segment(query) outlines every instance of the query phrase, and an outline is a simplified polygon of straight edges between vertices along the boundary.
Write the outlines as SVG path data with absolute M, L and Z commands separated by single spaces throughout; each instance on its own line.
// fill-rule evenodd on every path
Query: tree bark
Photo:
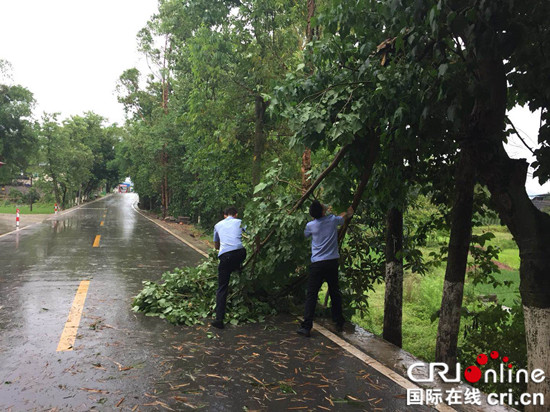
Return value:
M 255 125 L 254 146 L 252 172 L 252 179 L 253 187 L 260 183 L 262 170 L 261 167 L 261 162 L 265 146 L 264 118 L 268 103 L 266 103 L 261 95 L 257 95 L 255 99 Z
M 161 154 L 161 158 L 162 172 L 163 173 L 161 183 L 161 198 L 162 218 L 166 218 L 169 205 L 168 184 L 167 167 L 168 169 L 168 156 L 166 152 L 166 143 Z
M 302 180 L 302 193 L 306 193 L 311 185 L 311 179 L 309 174 L 311 170 L 311 150 L 308 146 L 304 150 L 302 157 L 302 164 L 301 168 Z M 307 17 L 306 36 L 308 44 L 313 40 L 314 30 L 311 24 L 311 20 L 315 14 L 316 5 L 314 0 L 307 0 L 307 8 L 308 12 Z M 312 53 L 309 53 L 308 58 L 308 66 L 311 74 L 314 72 L 314 68 L 312 60 Z
M 171 53 L 172 47 L 172 43 L 169 35 L 166 35 L 163 59 L 162 82 L 162 106 L 164 114 L 168 115 L 168 105 L 170 89 L 170 80 L 167 56 Z M 168 163 L 167 145 L 165 142 L 161 156 L 163 173 L 161 187 L 161 193 L 162 213 L 164 219 L 166 217 L 169 205 L 169 191 L 167 171 Z
M 57 177 L 55 173 L 51 172 L 50 175 L 52 179 L 52 183 L 53 187 L 54 195 L 56 202 L 60 207 L 62 207 L 61 198 L 59 193 L 59 189 L 57 181 Z
M 307 190 L 293 207 L 289 213 L 290 214 L 294 213 L 297 209 L 301 207 L 305 201 L 313 192 L 329 173 L 335 168 L 336 168 L 347 152 L 350 148 L 352 146 L 348 144 L 340 149 L 331 163 L 317 178 L 310 186 Z
M 514 160 L 509 158 L 502 144 L 502 135 L 504 128 L 506 104 L 506 75 L 502 59 L 485 57 L 478 65 L 479 69 L 478 78 L 484 93 L 479 93 L 471 119 L 471 130 L 463 146 L 468 151 L 478 168 L 479 177 L 487 186 L 490 191 L 493 203 L 503 221 L 507 225 L 518 245 L 520 253 L 520 290 L 524 311 L 529 370 L 542 369 L 546 374 L 550 373 L 550 240 L 550 216 L 535 207 L 526 193 L 525 186 L 528 164 L 524 159 Z M 525 411 L 544 411 L 550 403 L 550 378 L 540 383 L 528 381 L 528 393 L 544 393 L 545 405 L 526 407 Z
M 471 235 L 475 178 L 474 168 L 465 152 L 461 152 L 456 166 L 455 177 L 455 196 L 451 218 L 451 229 L 447 262 L 440 313 L 436 346 L 435 361 L 446 363 L 454 374 L 457 358 L 457 346 L 461 315 L 465 276 Z
M 311 180 L 310 176 L 311 166 L 311 149 L 308 147 L 306 147 L 303 153 L 302 158 L 301 172 L 302 182 L 302 193 L 305 193 L 311 186 Z
M 386 223 L 386 286 L 384 308 L 383 338 L 397 346 L 402 348 L 402 310 L 403 288 L 403 260 L 401 255 L 403 242 L 403 216 L 401 211 L 394 207 L 388 211 Z
M 67 187 L 63 187 L 63 191 L 61 199 L 61 205 L 62 209 L 65 209 L 66 207 Z
M 307 7 L 308 11 L 307 20 L 306 34 L 307 40 L 308 42 L 312 41 L 315 31 L 311 24 L 311 20 L 315 14 L 316 5 L 315 0 L 307 0 Z

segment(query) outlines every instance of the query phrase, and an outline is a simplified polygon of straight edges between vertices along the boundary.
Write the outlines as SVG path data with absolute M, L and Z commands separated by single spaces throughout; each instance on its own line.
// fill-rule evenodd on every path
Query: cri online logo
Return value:
M 536 369 L 530 373 L 524 369 L 520 369 L 514 372 L 512 371 L 513 365 L 507 356 L 502 356 L 499 371 L 492 369 L 487 369 L 483 374 L 480 367 L 488 364 L 490 357 L 493 361 L 499 359 L 500 355 L 497 351 L 491 351 L 488 356 L 482 353 L 477 356 L 476 362 L 480 366 L 473 365 L 467 367 L 464 371 L 463 375 L 465 380 L 470 383 L 475 383 L 479 381 L 484 377 L 484 382 L 516 383 L 532 381 L 539 384 L 545 380 L 544 370 Z M 434 362 L 427 365 L 421 362 L 410 365 L 407 371 L 407 376 L 414 382 L 433 382 L 436 375 L 440 377 L 444 383 L 457 383 L 461 381 L 461 364 L 457 363 L 455 368 L 456 376 L 448 376 L 449 368 L 447 364 L 439 362 Z M 428 366 L 427 377 L 422 377 L 422 372 L 426 367 Z M 414 373 L 417 369 L 421 373 L 417 374 Z

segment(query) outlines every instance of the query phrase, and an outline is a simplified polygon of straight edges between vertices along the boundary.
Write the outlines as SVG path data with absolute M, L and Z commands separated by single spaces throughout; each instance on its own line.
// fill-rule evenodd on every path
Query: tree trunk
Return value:
M 166 152 L 166 144 L 165 144 L 162 151 L 161 156 L 162 177 L 160 190 L 161 200 L 162 218 L 166 218 L 169 205 L 168 182 L 167 170 L 168 166 L 168 155 Z
M 172 48 L 172 43 L 169 35 L 166 35 L 165 40 L 163 59 L 162 82 L 162 106 L 164 114 L 168 115 L 168 108 L 170 89 L 170 77 L 167 57 L 171 54 Z M 169 206 L 169 191 L 167 171 L 168 163 L 167 145 L 165 142 L 161 155 L 162 169 L 163 173 L 161 187 L 161 195 L 162 215 L 164 219 L 167 215 L 167 213 Z
M 520 253 L 520 291 L 524 310 L 528 363 L 529 370 L 541 369 L 550 374 L 550 216 L 535 207 L 526 193 L 525 186 L 528 164 L 525 159 L 511 160 L 505 151 L 502 142 L 502 136 L 506 106 L 506 78 L 502 59 L 494 58 L 484 58 L 479 65 L 478 77 L 485 93 L 479 93 L 471 119 L 471 130 L 463 147 L 468 150 L 478 168 L 479 177 L 487 186 L 490 191 L 493 203 L 503 221 L 507 225 L 518 245 Z M 540 383 L 528 381 L 528 393 L 542 393 L 545 397 L 545 406 L 527 406 L 525 411 L 544 411 L 550 403 L 550 378 Z
M 308 11 L 307 20 L 306 34 L 307 40 L 308 42 L 312 41 L 315 31 L 311 24 L 311 20 L 315 14 L 316 5 L 315 0 L 307 0 L 307 7 Z
M 66 208 L 66 204 L 67 198 L 66 200 L 67 194 L 67 188 L 65 187 L 63 187 L 63 191 L 61 199 L 61 203 L 62 209 L 64 209 Z
M 393 207 L 388 211 L 386 223 L 386 286 L 384 308 L 383 338 L 388 341 L 399 347 L 402 347 L 402 310 L 403 288 L 403 260 L 401 255 L 403 240 L 403 216 L 401 211 Z
M 311 170 L 311 150 L 308 146 L 304 150 L 302 157 L 302 164 L 301 168 L 302 180 L 302 193 L 307 192 L 311 185 L 311 179 L 309 173 Z M 308 43 L 312 41 L 314 33 L 314 29 L 311 24 L 311 20 L 315 14 L 316 5 L 314 0 L 307 0 L 307 15 L 306 38 Z M 307 57 L 308 61 L 308 66 L 311 74 L 314 72 L 314 68 L 312 60 L 312 53 L 309 53 Z
M 170 202 L 169 188 L 168 183 L 168 178 L 167 173 L 165 170 L 164 177 L 164 185 L 163 183 L 164 191 L 164 196 L 165 202 L 164 212 L 165 218 L 168 211 L 168 210 Z M 167 165 L 167 160 L 165 160 L 165 164 Z
M 311 180 L 310 176 L 311 166 L 311 149 L 308 147 L 306 147 L 303 153 L 302 158 L 301 174 L 302 180 L 302 194 L 307 192 L 307 191 L 311 186 Z
M 50 173 L 52 180 L 53 189 L 54 193 L 55 200 L 57 204 L 61 207 L 62 205 L 61 198 L 59 192 L 58 184 L 57 182 L 57 178 L 55 173 Z
M 261 95 L 257 95 L 255 99 L 255 125 L 254 146 L 252 172 L 252 179 L 253 187 L 260 183 L 262 170 L 261 167 L 261 162 L 264 151 L 265 143 L 264 118 L 268 103 L 266 103 Z
M 447 262 L 438 329 L 435 358 L 436 362 L 443 362 L 448 365 L 452 373 L 454 373 L 457 359 L 457 346 L 461 315 L 465 277 L 469 247 L 471 239 L 471 234 L 473 207 L 473 197 L 475 182 L 474 168 L 466 154 L 462 151 L 456 164 L 455 179 L 455 196 L 451 218 L 451 229 Z

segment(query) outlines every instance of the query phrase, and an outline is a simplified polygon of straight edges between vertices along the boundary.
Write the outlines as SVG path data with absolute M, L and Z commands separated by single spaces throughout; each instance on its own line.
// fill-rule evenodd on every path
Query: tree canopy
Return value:
M 120 78 L 121 100 L 128 107 L 131 131 L 125 151 L 139 192 L 150 198 L 149 206 L 162 205 L 165 214 L 189 215 L 208 228 L 219 218 L 224 205 L 237 204 L 251 225 L 249 269 L 260 279 L 260 295 L 283 296 L 302 276 L 306 253 L 300 231 L 307 218 L 301 205 L 308 196 L 318 197 L 338 211 L 353 203 L 357 211 L 341 248 L 352 254 L 345 258 L 347 280 L 357 302 L 371 283 L 383 277 L 383 262 L 373 259 L 373 249 L 388 258 L 381 233 L 390 230 L 389 211 L 407 222 L 415 221 L 394 258 L 403 261 L 404 269 L 422 273 L 432 260 L 420 251 L 427 232 L 436 228 L 458 229 L 461 215 L 466 229 L 461 238 L 462 249 L 449 245 L 449 256 L 460 256 L 452 273 L 464 275 L 470 242 L 485 242 L 471 234 L 471 226 L 493 208 L 512 232 L 524 256 L 520 273 L 530 365 L 549 360 L 534 355 L 544 342 L 528 331 L 549 322 L 548 276 L 543 270 L 548 242 L 541 228 L 549 226 L 548 216 L 534 209 L 524 189 L 527 163 L 510 159 L 502 146 L 512 131 L 506 120 L 506 111 L 519 104 L 542 112 L 534 174 L 543 182 L 548 180 L 548 63 L 548 2 L 536 1 L 529 4 L 512 1 L 453 1 L 362 0 L 354 2 L 330 0 L 306 3 L 261 0 L 241 2 L 186 1 L 160 1 L 159 12 L 139 35 L 140 46 L 158 68 L 144 87 L 138 87 L 138 75 L 132 68 Z M 434 208 L 432 214 L 408 213 L 425 200 Z M 311 150 L 311 170 L 300 167 L 303 150 Z M 309 191 L 303 187 L 303 173 L 307 173 L 314 187 Z M 368 228 L 377 227 L 376 236 L 369 235 Z M 464 196 L 472 198 L 468 203 L 459 201 Z

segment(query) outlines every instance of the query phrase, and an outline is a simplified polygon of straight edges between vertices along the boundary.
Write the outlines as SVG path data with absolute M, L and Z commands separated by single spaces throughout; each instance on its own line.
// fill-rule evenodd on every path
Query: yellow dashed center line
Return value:
M 99 247 L 99 246 L 101 235 L 96 235 L 95 239 L 93 243 L 93 247 Z
M 100 224 L 100 226 L 104 226 L 104 221 L 101 221 Z
M 68 351 L 73 350 L 74 341 L 75 341 L 87 293 L 90 281 L 88 280 L 83 280 L 80 284 L 72 304 L 65 326 L 58 344 L 57 351 Z

